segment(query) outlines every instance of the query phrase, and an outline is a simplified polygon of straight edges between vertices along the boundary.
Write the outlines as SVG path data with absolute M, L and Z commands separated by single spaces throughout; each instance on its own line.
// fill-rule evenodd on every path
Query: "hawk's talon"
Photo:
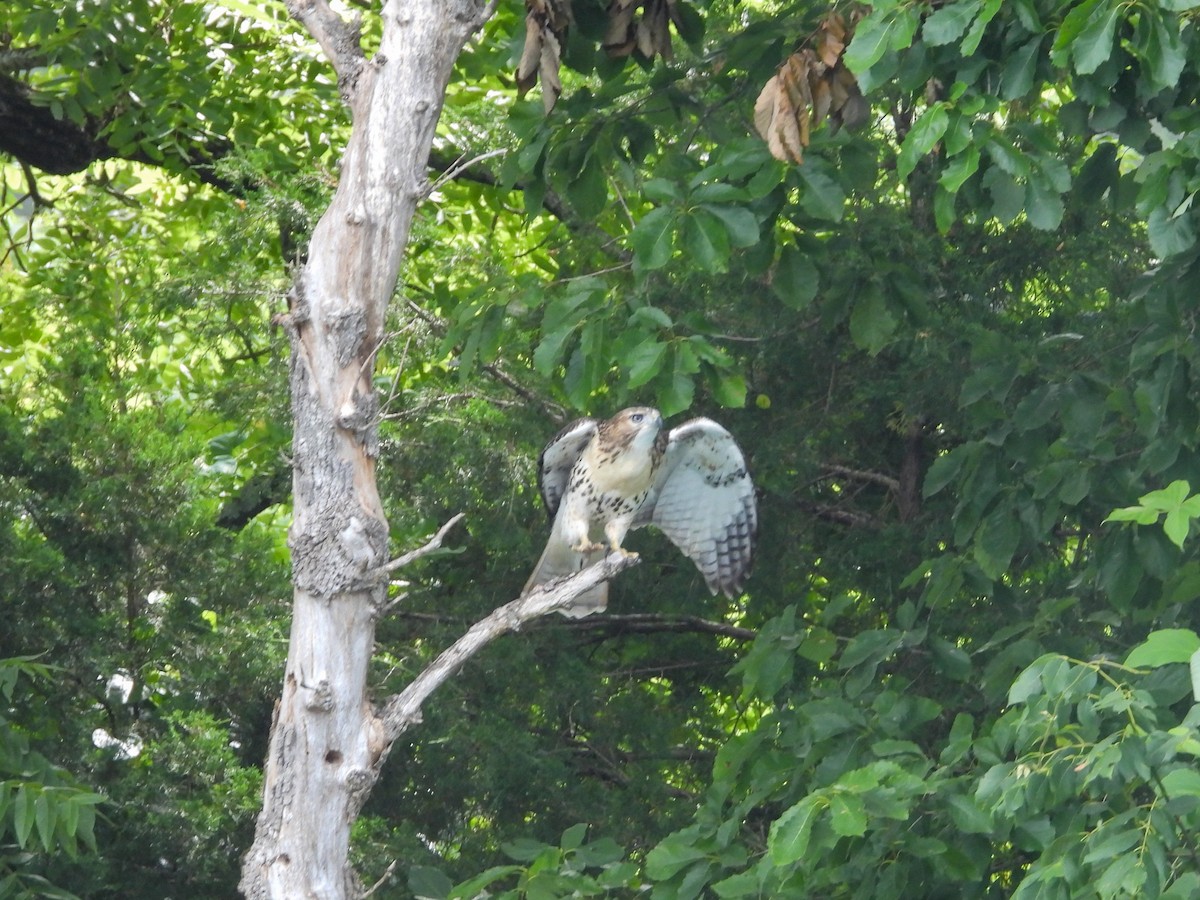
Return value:
M 578 553 L 588 553 L 607 550 L 608 548 L 605 544 L 592 542 L 585 540 L 569 548 Z

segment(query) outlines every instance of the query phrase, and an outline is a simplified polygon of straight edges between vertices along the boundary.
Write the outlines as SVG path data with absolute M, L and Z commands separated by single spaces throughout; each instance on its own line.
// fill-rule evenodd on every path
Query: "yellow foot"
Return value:
M 609 548 L 605 544 L 592 542 L 584 540 L 570 548 L 574 551 L 583 554 L 600 551 L 605 551 Z
M 634 551 L 630 551 L 620 546 L 614 546 L 610 548 L 611 552 L 617 553 L 626 558 L 638 558 L 639 554 Z

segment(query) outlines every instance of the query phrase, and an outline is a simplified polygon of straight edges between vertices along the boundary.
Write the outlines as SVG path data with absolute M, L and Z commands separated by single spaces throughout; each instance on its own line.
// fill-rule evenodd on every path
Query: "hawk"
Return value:
M 611 551 L 629 554 L 621 545 L 628 530 L 654 523 L 697 567 L 712 592 L 734 597 L 741 589 L 752 561 L 758 523 L 754 490 L 742 452 L 729 432 L 712 420 L 697 417 L 667 432 L 658 409 L 633 406 L 604 421 L 584 417 L 569 424 L 550 441 L 539 457 L 539 487 L 553 527 L 545 549 L 522 594 L 554 579 L 575 573 Z M 606 609 L 608 584 L 602 584 L 578 597 L 562 614 L 577 618 Z

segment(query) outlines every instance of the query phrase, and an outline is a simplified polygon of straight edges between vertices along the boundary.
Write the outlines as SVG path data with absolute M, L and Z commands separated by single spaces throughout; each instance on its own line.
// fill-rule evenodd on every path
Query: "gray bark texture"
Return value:
M 357 24 L 343 19 L 323 0 L 289 0 L 289 10 L 307 26 L 333 63 L 354 122 L 335 196 L 312 236 L 307 263 L 296 278 L 285 323 L 292 339 L 291 388 L 293 411 L 294 516 L 289 539 L 293 562 L 294 606 L 288 657 L 281 696 L 275 711 L 265 773 L 264 796 L 253 845 L 244 858 L 240 890 L 248 898 L 341 900 L 362 893 L 348 861 L 350 827 L 377 777 L 387 743 L 367 695 L 367 674 L 373 646 L 375 614 L 385 599 L 388 530 L 375 483 L 378 402 L 372 388 L 373 366 L 413 216 L 426 188 L 426 164 L 452 66 L 468 38 L 482 25 L 487 13 L 481 0 L 389 0 L 382 6 L 382 41 L 370 60 L 360 51 Z
M 289 537 L 293 566 L 293 620 L 281 695 L 275 709 L 264 775 L 264 793 L 253 844 L 242 860 L 241 893 L 252 900 L 341 900 L 365 893 L 348 861 L 350 832 L 395 738 L 420 720 L 423 701 L 488 642 L 572 601 L 575 597 L 637 562 L 618 553 L 561 583 L 548 585 L 498 609 L 473 626 L 404 691 L 373 706 L 367 684 L 376 618 L 384 607 L 389 573 L 436 547 L 461 516 L 454 517 L 423 547 L 388 563 L 388 530 L 376 485 L 378 400 L 372 389 L 373 368 L 414 212 L 426 191 L 426 163 L 452 66 L 463 46 L 491 12 L 480 0 L 389 0 L 383 6 L 382 44 L 368 61 L 359 50 L 357 25 L 338 16 L 324 0 L 288 0 L 289 11 L 304 23 L 332 61 L 354 122 L 335 195 L 313 234 L 305 267 L 298 273 L 283 322 L 291 337 L 291 396 L 293 412 L 293 521 Z

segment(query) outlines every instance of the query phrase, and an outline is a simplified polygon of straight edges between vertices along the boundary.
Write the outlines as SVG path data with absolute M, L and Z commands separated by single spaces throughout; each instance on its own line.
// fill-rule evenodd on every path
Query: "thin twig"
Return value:
M 394 859 L 387 868 L 381 877 L 375 883 L 372 887 L 368 889 L 360 895 L 360 900 L 364 900 L 373 894 L 390 878 L 397 866 L 398 860 Z
M 466 516 L 462 513 L 458 513 L 445 523 L 426 544 L 368 572 L 368 578 L 375 578 L 386 575 L 409 564 L 417 559 L 427 555 L 440 548 L 447 532 Z
M 507 148 L 501 148 L 478 155 L 471 159 L 464 161 L 465 153 L 461 156 L 434 182 L 430 184 L 425 194 L 426 197 L 439 189 L 444 185 L 452 181 L 460 174 L 472 166 L 488 159 L 508 153 Z

